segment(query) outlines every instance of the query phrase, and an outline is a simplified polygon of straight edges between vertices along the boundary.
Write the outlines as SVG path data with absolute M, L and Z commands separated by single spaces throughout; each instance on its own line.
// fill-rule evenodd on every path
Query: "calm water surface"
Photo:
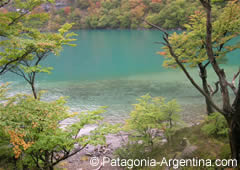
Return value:
M 115 121 L 123 118 L 128 115 L 132 108 L 132 104 L 136 103 L 136 98 L 148 93 L 154 96 L 162 96 L 168 99 L 176 98 L 182 106 L 183 110 L 182 114 L 187 120 L 190 114 L 194 114 L 201 119 L 204 108 L 203 98 L 191 85 L 180 70 L 175 70 L 167 69 L 162 67 L 163 57 L 155 53 L 162 50 L 160 45 L 153 42 L 161 41 L 161 34 L 159 31 L 113 30 L 82 30 L 77 31 L 78 35 L 76 43 L 78 47 L 65 47 L 60 56 L 56 56 L 52 55 L 44 61 L 44 65 L 55 67 L 51 75 L 43 74 L 38 77 L 37 86 L 39 90 L 47 90 L 48 92 L 44 97 L 45 101 L 55 99 L 60 96 L 68 96 L 68 104 L 74 111 L 95 109 L 99 106 L 109 106 L 107 113 L 104 114 L 110 120 Z M 11 89 L 12 93 L 21 92 L 30 92 L 29 88 L 24 81 L 11 74 L 7 74 L 2 81 L 11 81 L 13 85 L 18 85 Z M 223 66 L 230 77 L 236 72 L 240 64 L 239 51 L 231 52 L 229 62 Z M 192 75 L 199 81 L 197 69 L 192 69 Z M 209 82 L 211 83 L 215 81 L 214 73 L 210 70 L 209 77 L 213 80 Z M 233 42 L 239 41 L 239 38 Z

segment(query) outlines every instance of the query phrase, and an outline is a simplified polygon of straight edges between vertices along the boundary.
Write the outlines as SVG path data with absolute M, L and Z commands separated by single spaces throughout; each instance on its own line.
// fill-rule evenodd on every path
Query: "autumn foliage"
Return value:
M 0 105 L 0 148 L 6 148 L 6 152 L 14 154 L 14 160 L 26 167 L 34 169 L 50 169 L 61 161 L 75 154 L 80 151 L 89 144 L 96 145 L 105 143 L 105 135 L 116 130 L 119 125 L 113 126 L 105 123 L 100 125 L 99 122 L 103 118 L 99 115 L 105 111 L 103 107 L 98 110 L 86 113 L 70 113 L 65 105 L 66 101 L 62 97 L 54 101 L 45 102 L 38 99 L 34 99 L 31 95 L 27 95 L 19 94 L 12 97 L 7 97 L 6 92 L 7 85 L 0 88 L 0 99 L 2 103 Z M 97 128 L 86 135 L 78 137 L 78 134 L 83 127 L 92 124 L 99 125 Z M 63 128 L 63 124 L 59 123 L 68 118 L 73 118 L 80 120 L 79 121 Z M 77 144 L 78 148 L 72 151 Z
M 34 142 L 26 142 L 24 139 L 24 138 L 26 135 L 22 133 L 17 131 L 18 130 L 13 131 L 15 130 L 8 130 L 7 133 L 9 134 L 10 138 L 10 142 L 13 146 L 13 150 L 15 155 L 15 157 L 17 160 L 20 156 L 22 152 L 22 149 L 25 150 L 29 148 Z
M 91 28 L 96 29 L 101 28 L 125 28 L 130 29 L 145 28 L 149 28 L 147 24 L 144 23 L 144 19 L 156 24 L 160 25 L 164 28 L 183 28 L 183 26 L 187 21 L 189 16 L 194 13 L 196 6 L 199 6 L 198 1 L 184 0 L 174 0 L 170 1 L 166 0 L 72 0 L 68 7 L 64 7 L 64 9 L 59 9 L 52 13 L 52 18 L 49 22 L 59 24 L 59 20 L 56 20 L 54 16 L 60 16 L 62 22 L 66 20 L 69 22 L 74 22 L 76 28 Z M 83 15 L 80 15 L 75 12 L 75 10 L 69 10 L 69 7 L 76 9 L 80 9 Z
M 71 11 L 71 7 L 69 6 L 68 6 L 64 8 L 64 11 L 65 15 L 69 15 Z

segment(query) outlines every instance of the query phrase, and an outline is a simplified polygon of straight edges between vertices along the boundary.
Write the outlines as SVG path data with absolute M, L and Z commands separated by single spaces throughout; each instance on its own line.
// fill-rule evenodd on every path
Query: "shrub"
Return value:
M 122 147 L 115 150 L 114 155 L 121 160 L 130 160 L 145 159 L 147 160 L 150 155 L 151 154 L 145 151 L 145 146 L 143 144 L 133 143 L 135 144 L 129 143 L 128 143 Z M 142 168 L 140 166 L 136 167 L 133 165 L 131 166 L 130 164 L 125 166 L 126 169 L 138 169 Z
M 130 117 L 126 122 L 125 129 L 131 133 L 130 140 L 137 141 L 141 141 L 148 146 L 149 144 L 153 145 L 153 135 L 152 133 L 154 129 L 160 130 L 162 131 L 164 135 L 168 140 L 169 141 L 171 137 L 179 127 L 180 125 L 180 118 L 178 114 L 176 114 L 180 111 L 180 107 L 177 103 L 176 100 L 172 100 L 168 102 L 165 102 L 165 100 L 166 99 L 157 97 L 153 98 L 149 95 L 148 94 L 144 96 L 143 95 L 140 99 L 136 99 L 140 102 L 139 103 L 134 105 L 134 110 L 130 113 Z
M 214 113 L 210 115 L 206 118 L 206 124 L 202 127 L 202 131 L 207 134 L 210 135 L 217 137 L 221 137 L 219 136 L 226 137 L 228 134 L 228 126 L 226 121 L 224 117 L 225 116 L 223 116 L 219 113 Z
M 73 114 L 69 114 L 68 109 L 65 105 L 64 97 L 51 102 L 47 102 L 35 99 L 32 96 L 19 94 L 12 97 L 6 97 L 4 88 L 0 92 L 0 97 L 1 101 L 0 106 L 0 148 L 5 148 L 10 154 L 14 154 L 15 159 L 21 164 L 22 169 L 34 168 L 35 169 L 52 169 L 55 165 L 80 151 L 89 144 L 97 145 L 98 144 L 104 144 L 105 140 L 105 134 L 112 132 L 114 132 L 114 127 L 107 124 L 100 124 L 99 120 L 102 120 L 100 113 L 104 112 L 104 108 L 99 109 L 99 110 L 87 113 Z M 92 124 L 99 124 L 99 126 L 94 130 L 90 132 L 90 134 L 78 137 L 79 133 L 84 126 Z M 79 121 L 68 126 L 64 127 L 59 123 L 63 120 L 74 116 L 79 119 Z

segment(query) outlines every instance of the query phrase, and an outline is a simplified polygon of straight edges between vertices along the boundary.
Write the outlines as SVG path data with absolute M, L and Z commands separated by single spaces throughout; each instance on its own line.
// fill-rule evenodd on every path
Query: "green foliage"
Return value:
M 89 1 L 85 0 L 76 0 L 75 3 L 75 5 L 81 9 L 87 9 L 88 8 L 90 4 L 89 5 Z
M 130 114 L 130 118 L 126 120 L 125 130 L 126 128 L 126 130 L 131 132 L 131 136 L 133 136 L 129 138 L 134 141 L 140 141 L 140 139 L 144 143 L 148 145 L 153 143 L 152 129 L 162 130 L 165 136 L 169 139 L 170 139 L 173 134 L 174 136 L 175 130 L 179 128 L 180 124 L 180 118 L 178 114 L 176 114 L 180 111 L 180 107 L 177 103 L 176 100 L 172 100 L 166 103 L 164 98 L 157 98 L 159 97 L 153 98 L 148 94 L 144 96 L 143 95 L 140 99 L 136 99 L 140 102 L 139 103 L 134 105 L 134 109 Z
M 42 0 L 28 0 L 26 1 L 18 0 L 13 2 L 10 7 L 19 9 L 18 13 L 14 11 L 13 12 L 1 13 L 0 16 L 0 37 L 4 37 L 0 41 L 1 52 L 0 53 L 0 74 L 10 70 L 19 74 L 19 70 L 23 71 L 27 70 L 27 73 L 34 72 L 49 72 L 51 68 L 45 68 L 39 65 L 39 61 L 34 65 L 29 64 L 40 59 L 41 58 L 45 58 L 49 53 L 53 53 L 57 55 L 62 49 L 62 45 L 69 45 L 74 46 L 70 43 L 76 39 L 70 38 L 76 34 L 72 33 L 67 33 L 71 28 L 73 24 L 65 24 L 61 27 L 57 33 L 42 32 L 43 28 L 39 27 L 39 23 L 44 23 L 48 20 L 48 15 L 44 13 L 42 14 L 36 13 L 32 11 L 44 3 L 48 1 Z M 37 21 L 36 25 L 33 24 L 33 20 Z
M 38 19 L 38 22 L 44 22 L 47 18 L 47 14 L 39 15 L 38 13 L 34 14 L 31 10 L 38 7 L 42 3 L 46 1 L 32 1 L 32 3 L 35 4 L 33 7 L 26 6 L 31 2 L 28 0 L 26 5 L 23 1 L 16 1 L 16 6 L 20 5 L 19 8 L 24 9 L 25 13 L 17 12 L 11 12 L 4 14 L 0 14 L 0 27 L 2 28 L 0 31 L 0 36 L 4 37 L 0 42 L 1 51 L 0 52 L 0 74 L 10 71 L 22 77 L 31 85 L 33 93 L 35 98 L 37 98 L 35 86 L 35 78 L 37 73 L 50 73 L 53 68 L 51 67 L 45 67 L 41 65 L 41 62 L 51 53 L 58 55 L 62 49 L 62 45 L 76 46 L 71 42 L 76 40 L 71 38 L 77 34 L 69 32 L 73 24 L 67 23 L 61 26 L 58 32 L 53 33 L 47 32 L 42 32 L 40 27 L 33 27 L 30 23 L 34 20 Z
M 169 37 L 169 41 L 172 45 L 174 52 L 178 57 L 179 61 L 185 65 L 190 67 L 194 67 L 201 63 L 207 62 L 208 59 L 205 48 L 206 26 L 206 18 L 205 14 L 201 11 L 197 11 L 194 15 L 191 15 L 189 23 L 184 25 L 186 29 L 186 32 L 178 33 L 174 33 Z M 240 12 L 239 14 L 240 7 L 239 3 L 229 2 L 224 9 L 220 10 L 221 11 L 215 10 L 213 12 L 216 17 L 212 24 L 213 28 L 212 38 L 214 54 L 219 62 L 221 63 L 225 62 L 227 54 L 232 51 L 240 48 L 240 42 L 229 44 L 228 42 L 238 36 L 240 29 L 239 25 L 240 23 Z M 166 60 L 165 60 L 163 65 L 167 67 L 171 67 L 176 68 L 177 66 L 175 60 L 171 55 L 167 46 L 163 46 L 164 52 L 160 53 L 160 54 L 165 56 Z
M 229 144 L 226 144 L 222 146 L 220 150 L 220 156 L 219 154 L 220 158 L 221 159 L 230 159 L 231 157 L 231 152 Z
M 147 152 L 146 151 L 145 146 L 143 144 L 133 143 L 135 144 L 129 143 L 125 145 L 120 148 L 116 149 L 114 153 L 115 156 L 120 159 L 132 160 L 139 159 L 148 159 L 148 156 L 151 155 Z M 134 164 L 133 167 L 130 169 L 139 169 L 142 167 L 134 167 Z M 126 168 L 128 168 L 127 166 Z
M 180 0 L 176 1 L 173 1 L 173 2 L 166 5 L 159 13 L 159 19 L 157 23 L 154 23 L 164 28 L 170 29 L 175 28 L 183 28 L 183 25 L 188 22 L 188 17 L 196 11 L 198 6 L 199 6 L 199 3 L 192 3 L 187 0 Z
M 28 95 L 23 95 L 19 94 L 11 97 L 6 97 L 6 86 L 1 89 L 0 120 L 0 132 L 1 136 L 0 141 L 0 148 L 4 148 L 6 152 L 10 153 L 9 157 L 15 155 L 15 159 L 25 167 L 32 168 L 37 168 L 47 169 L 54 166 L 59 162 L 69 157 L 74 153 L 76 153 L 84 148 L 88 144 L 96 145 L 105 143 L 105 134 L 116 132 L 118 125 L 114 126 L 100 123 L 103 118 L 100 114 L 104 112 L 104 108 L 94 111 L 86 113 L 69 113 L 67 106 L 66 108 L 64 97 L 54 101 L 48 102 L 37 100 Z M 81 136 L 77 136 L 80 131 L 87 125 L 91 125 L 92 124 L 99 126 L 88 134 Z M 68 126 L 63 127 L 60 122 L 70 117 L 74 117 L 80 121 Z M 75 144 L 79 145 L 77 149 L 74 149 Z
M 144 27 L 144 19 L 149 21 L 164 28 L 169 29 L 184 28 L 184 24 L 188 22 L 188 17 L 196 11 L 200 5 L 198 1 L 188 0 L 173 0 L 169 1 L 163 0 L 97 0 L 93 1 L 83 0 L 70 0 L 74 2 L 69 4 L 74 8 L 78 8 L 81 10 L 82 16 L 70 15 L 67 18 L 67 22 L 72 22 L 77 20 L 77 18 L 81 19 L 82 24 L 79 24 L 77 28 L 85 28 L 85 24 L 89 28 L 96 29 L 111 28 L 136 29 Z M 65 12 L 60 13 L 56 11 L 57 12 L 53 12 L 53 16 L 56 15 L 66 18 Z M 58 22 L 52 16 L 51 21 Z
M 214 113 L 210 115 L 209 115 L 206 120 L 206 124 L 202 127 L 202 131 L 207 134 L 210 135 L 217 137 L 222 137 L 220 136 L 224 137 L 228 136 L 228 133 L 229 129 L 226 121 L 224 117 L 225 116 L 223 116 L 219 113 Z

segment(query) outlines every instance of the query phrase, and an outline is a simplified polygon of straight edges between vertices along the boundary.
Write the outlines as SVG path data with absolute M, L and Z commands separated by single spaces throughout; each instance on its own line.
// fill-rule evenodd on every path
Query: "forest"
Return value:
M 240 153 L 240 35 L 240 2 L 236 0 L 98 0 L 0 0 L 0 170 L 83 170 L 162 169 L 239 169 Z
M 198 1 L 190 0 L 121 0 L 68 0 L 70 1 L 64 0 L 66 1 L 56 1 L 56 4 L 46 4 L 38 7 L 33 10 L 34 13 L 42 13 L 46 12 L 50 13 L 50 19 L 48 22 L 48 30 L 57 30 L 61 24 L 64 24 L 65 22 L 74 23 L 73 29 L 150 29 L 149 25 L 144 22 L 146 20 L 154 24 L 160 25 L 166 29 L 183 29 L 190 15 L 194 14 L 195 11 L 200 10 L 201 6 Z M 215 6 L 215 10 L 222 9 L 222 4 L 218 5 L 220 6 Z M 4 12 L 8 11 L 6 7 L 3 11 Z

